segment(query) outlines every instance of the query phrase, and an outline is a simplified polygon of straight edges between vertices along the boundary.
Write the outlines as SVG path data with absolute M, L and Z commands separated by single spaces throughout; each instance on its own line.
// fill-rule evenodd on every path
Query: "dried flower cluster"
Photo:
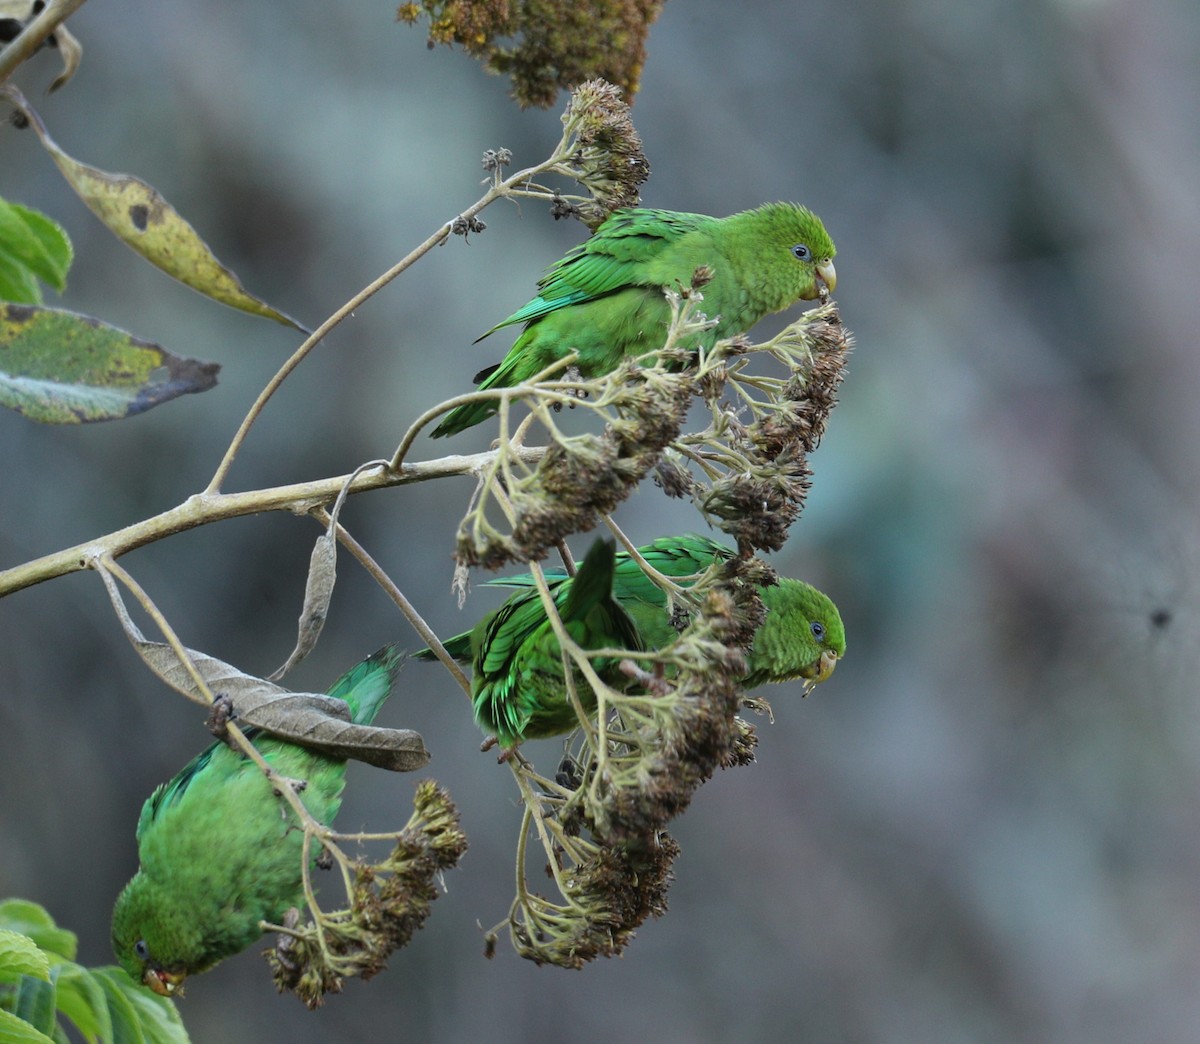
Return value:
M 679 333 L 698 320 L 695 309 L 702 297 L 693 291 L 677 296 L 673 334 L 651 365 L 627 364 L 606 378 L 588 383 L 591 410 L 619 403 L 601 436 L 558 438 L 550 420 L 551 446 L 540 465 L 507 486 L 514 524 L 509 535 L 497 533 L 485 549 L 502 560 L 534 552 L 590 522 L 649 472 L 669 496 L 689 497 L 708 519 L 738 540 L 739 554 L 671 597 L 679 638 L 657 654 L 631 654 L 621 665 L 628 684 L 595 692 L 600 711 L 594 731 L 584 729 L 566 769 L 553 781 L 537 775 L 527 763 L 514 768 L 527 806 L 518 861 L 523 865 L 525 837 L 536 828 L 558 896 L 552 900 L 522 884 L 506 923 L 515 949 L 530 960 L 570 967 L 620 952 L 646 917 L 663 913 L 677 845 L 663 831 L 717 769 L 753 763 L 758 735 L 737 713 L 742 706 L 762 709 L 766 701 L 746 700 L 741 686 L 747 650 L 763 617 L 761 587 L 775 582 L 774 570 L 753 556 L 754 548 L 778 548 L 802 508 L 810 478 L 806 454 L 817 447 L 836 399 L 850 342 L 832 303 L 821 304 L 763 346 L 741 339 L 720 343 L 703 357 L 681 350 Z M 682 433 L 689 404 L 698 398 L 709 407 L 710 423 L 703 431 Z M 768 378 L 748 371 L 753 360 L 769 356 L 786 366 L 786 376 Z M 463 538 L 459 553 L 475 554 L 476 545 Z
M 708 396 L 713 421 L 706 430 L 682 436 L 660 465 L 656 477 L 670 496 L 689 495 L 706 520 L 736 538 L 740 551 L 780 549 L 802 509 L 812 479 L 806 455 L 818 446 L 835 403 L 837 389 L 844 377 L 844 367 L 852 341 L 831 301 L 807 312 L 768 343 L 746 350 L 767 353 L 788 367 L 786 379 L 745 375 L 746 358 L 727 368 L 721 377 L 738 394 L 736 409 Z M 683 468 L 686 459 L 698 465 L 699 477 Z M 742 419 L 749 412 L 749 424 Z
M 575 969 L 598 957 L 612 957 L 621 953 L 645 919 L 667 912 L 666 894 L 673 877 L 672 866 L 681 849 L 667 833 L 659 833 L 642 845 L 626 844 L 600 845 L 578 840 L 576 859 L 569 868 L 550 874 L 558 879 L 561 900 L 556 902 L 525 890 L 515 902 L 508 922 L 512 943 L 517 953 L 535 963 Z M 494 948 L 495 931 L 488 936 L 488 956 Z
M 619 85 L 630 99 L 636 93 L 645 56 L 645 39 L 665 0 L 423 0 L 403 3 L 397 10 L 397 20 L 414 25 L 424 13 L 429 23 L 429 46 L 456 44 L 483 61 L 488 71 L 512 77 L 512 94 L 521 106 L 552 106 L 559 90 L 599 75 Z
M 637 205 L 640 200 L 640 186 L 647 180 L 650 170 L 640 138 L 631 120 L 629 107 L 612 84 L 600 78 L 580 84 L 574 91 L 562 118 L 571 146 L 568 157 L 555 170 L 579 183 L 591 193 L 592 199 L 572 204 L 563 197 L 555 197 L 554 217 L 576 216 L 593 231 L 617 208 Z
M 620 728 L 609 751 L 595 752 L 596 771 L 582 801 L 582 815 L 592 835 L 605 841 L 627 841 L 652 835 L 687 807 L 695 790 L 721 767 L 753 761 L 752 728 L 735 717 L 742 700 L 741 680 L 745 671 L 744 654 L 764 616 L 757 585 L 732 578 L 715 580 L 702 594 L 678 640 L 655 657 L 652 676 L 640 675 L 645 685 L 609 700 Z M 742 559 L 727 563 L 735 570 Z
M 483 482 L 483 492 L 459 526 L 455 554 L 460 564 L 495 568 L 510 562 L 524 562 L 539 558 L 566 536 L 595 528 L 601 514 L 610 512 L 633 491 L 657 462 L 662 451 L 680 434 L 694 390 L 688 374 L 667 372 L 660 367 L 641 368 L 630 362 L 605 378 L 571 385 L 588 398 L 581 403 L 607 421 L 602 433 L 567 436 L 558 433 L 544 403 L 534 404 L 554 437 L 536 468 L 521 463 L 516 453 L 503 447 Z M 502 529 L 488 521 L 488 509 L 493 498 L 502 504 L 508 525 Z
M 774 580 L 773 571 L 756 559 L 733 558 L 684 592 L 688 599 L 679 639 L 640 667 L 631 660 L 622 665 L 630 682 L 624 691 L 607 690 L 599 697 L 603 707 L 596 736 L 586 733 L 553 782 L 536 775 L 528 765 L 514 768 L 527 805 L 518 860 L 524 863 L 524 834 L 536 826 L 559 897 L 553 900 L 531 890 L 523 880 L 506 922 L 516 952 L 535 962 L 575 968 L 596 957 L 619 955 L 646 918 L 664 913 L 672 865 L 680 849 L 663 828 L 686 808 L 697 788 L 718 769 L 752 763 L 757 739 L 753 727 L 735 715 L 743 700 L 739 682 L 745 671 L 744 653 L 763 618 L 759 587 Z
M 414 812 L 405 828 L 397 835 L 394 850 L 381 863 L 354 862 L 350 907 L 330 913 L 314 910 L 315 920 L 298 925 L 298 917 L 282 926 L 276 947 L 265 952 L 278 990 L 294 992 L 310 1009 L 322 1005 L 325 994 L 340 992 L 345 978 L 359 976 L 367 980 L 383 969 L 391 953 L 407 944 L 429 915 L 431 902 L 437 897 L 435 882 L 442 872 L 456 865 L 468 845 L 460 826 L 458 811 L 445 790 L 429 779 L 419 784 L 414 797 Z

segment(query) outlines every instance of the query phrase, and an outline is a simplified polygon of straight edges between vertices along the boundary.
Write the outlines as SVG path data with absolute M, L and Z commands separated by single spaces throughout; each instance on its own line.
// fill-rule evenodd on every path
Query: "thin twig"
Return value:
M 446 241 L 450 235 L 451 224 L 448 222 L 394 266 L 362 289 L 324 321 L 296 350 L 261 391 L 240 425 L 204 493 L 212 494 L 219 491 L 251 427 L 261 413 L 267 402 L 290 374 L 324 338 L 334 328 L 356 309 L 434 247 Z
M 392 579 L 357 540 L 339 523 L 336 528 L 338 540 L 343 544 L 394 602 L 422 640 L 457 681 L 470 699 L 472 685 L 460 666 L 447 652 L 438 637 Z M 330 516 L 324 509 L 318 509 L 312 513 L 316 519 L 324 525 L 328 525 Z
M 413 422 L 405 433 L 392 458 L 392 468 L 400 466 L 420 431 L 431 421 L 455 408 L 480 402 L 497 401 L 497 412 L 501 412 L 513 399 L 517 399 L 546 397 L 544 389 L 534 386 L 577 361 L 577 354 L 572 352 L 562 359 L 556 360 L 524 382 L 511 387 L 501 387 L 469 392 L 445 401 L 425 411 Z M 557 401 L 566 401 L 566 397 L 550 395 Z
M 494 181 L 482 197 L 459 214 L 454 221 L 447 222 L 401 260 L 353 296 L 324 321 L 297 349 L 262 390 L 241 423 L 206 489 L 205 493 L 214 493 L 219 490 L 251 427 L 270 398 L 290 374 L 324 338 L 326 334 L 364 303 L 433 249 L 448 240 L 457 222 L 471 219 L 496 200 L 504 197 L 539 174 L 557 169 L 568 154 L 572 135 L 565 130 L 563 136 L 551 157 L 539 164 L 516 173 L 502 181 Z M 399 466 L 416 431 L 411 429 L 394 458 L 394 466 Z M 413 427 L 419 431 L 419 423 Z

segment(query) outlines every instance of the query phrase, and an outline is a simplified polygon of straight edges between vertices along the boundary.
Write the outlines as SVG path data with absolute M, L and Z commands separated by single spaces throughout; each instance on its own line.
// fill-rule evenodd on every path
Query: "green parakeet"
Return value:
M 112 945 L 119 962 L 132 978 L 161 995 L 172 996 L 186 976 L 202 972 L 255 942 L 261 935 L 260 921 L 279 923 L 289 908 L 302 905 L 302 832 L 292 810 L 277 796 L 259 768 L 238 751 L 219 741 L 193 759 L 169 782 L 158 787 L 143 806 L 137 828 L 140 868 L 117 899 L 112 920 Z M 310 813 L 323 823 L 330 824 L 340 805 L 347 762 L 249 729 L 259 753 L 281 776 L 306 782 L 300 796 Z M 404 656 L 388 646 L 349 670 L 328 693 L 349 703 L 353 722 L 369 725 L 391 692 Z
M 482 335 L 521 322 L 526 327 L 502 362 L 476 376 L 480 389 L 513 387 L 574 351 L 581 376 L 596 377 L 612 371 L 625 356 L 640 356 L 661 347 L 671 312 L 662 288 L 690 284 L 696 268 L 704 264 L 714 271 L 712 279 L 703 289 L 705 314 L 718 323 L 695 340 L 706 349 L 719 340 L 749 330 L 766 315 L 786 309 L 800 299 L 811 300 L 836 286 L 835 247 L 819 218 L 806 208 L 790 203 L 774 203 L 719 219 L 697 214 L 638 208 L 616 210 L 587 241 L 574 248 L 541 277 L 536 298 Z M 433 437 L 455 434 L 497 413 L 495 401 L 458 406 L 431 432 Z
M 487 585 L 520 589 L 472 629 L 443 643 L 453 658 L 473 664 L 473 700 L 477 722 L 507 749 L 526 739 L 560 734 L 577 726 L 577 719 L 565 693 L 559 648 L 530 575 L 492 580 Z M 626 553 L 613 555 L 611 542 L 596 542 L 573 580 L 562 571 L 546 570 L 546 578 L 569 633 L 585 649 L 659 650 L 678 637 L 668 614 L 667 597 Z M 829 678 L 846 648 L 844 627 L 838 609 L 826 595 L 800 580 L 780 578 L 777 584 L 760 590 L 767 613 L 747 657 L 746 688 L 804 677 L 812 686 Z M 717 560 L 733 557 L 734 551 L 704 536 L 663 537 L 637 550 L 658 571 L 684 584 Z M 629 685 L 612 660 L 594 662 L 599 674 L 616 689 Z M 576 686 L 582 705 L 591 711 L 596 698 L 585 683 Z
M 473 703 L 479 726 L 496 735 L 502 747 L 510 748 L 525 739 L 557 735 L 573 728 L 579 723 L 565 690 L 560 647 L 536 589 L 532 586 L 512 597 L 469 632 L 453 640 L 455 657 L 474 660 Z M 612 540 L 596 540 L 569 585 L 554 581 L 555 601 L 568 636 L 586 651 L 603 648 L 638 649 L 643 648 L 633 619 L 613 597 L 615 546 Z M 585 707 L 595 706 L 595 698 L 587 684 L 577 685 L 579 698 Z M 616 661 L 595 661 L 596 670 L 604 677 L 616 669 Z

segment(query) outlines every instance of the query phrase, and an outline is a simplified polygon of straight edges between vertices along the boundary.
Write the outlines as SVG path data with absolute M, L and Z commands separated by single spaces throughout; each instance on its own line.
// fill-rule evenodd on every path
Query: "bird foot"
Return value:
M 766 714 L 770 724 L 774 725 L 773 711 L 771 705 L 766 698 L 760 697 L 743 697 L 740 705 L 760 715 Z
M 226 694 L 222 693 L 216 695 L 211 708 L 211 712 L 205 724 L 211 733 L 219 740 L 228 744 L 232 747 L 236 746 L 230 738 L 227 727 L 229 722 L 237 717 L 231 697 Z
M 567 382 L 581 382 L 585 379 L 578 365 L 572 364 L 565 369 L 562 379 Z M 570 390 L 566 393 L 574 398 L 585 399 L 589 397 L 589 393 L 584 389 Z M 552 409 L 556 412 L 561 412 L 564 405 L 560 402 L 555 402 Z M 568 403 L 569 409 L 575 409 L 575 403 Z
M 486 752 L 494 748 L 499 742 L 499 736 L 493 735 L 484 740 L 480 747 L 481 752 Z M 497 764 L 505 764 L 516 752 L 516 746 L 504 750 L 497 756 Z
M 619 663 L 619 668 L 622 673 L 638 682 L 648 693 L 659 696 L 664 696 L 669 692 L 669 687 L 661 672 L 661 666 L 657 666 L 654 673 L 649 672 L 640 667 L 633 660 L 625 659 Z
M 278 778 L 280 782 L 289 786 L 297 794 L 301 793 L 307 788 L 308 784 L 307 780 L 301 779 L 296 779 L 280 776 Z M 282 796 L 282 791 L 274 787 L 273 792 L 275 796 Z

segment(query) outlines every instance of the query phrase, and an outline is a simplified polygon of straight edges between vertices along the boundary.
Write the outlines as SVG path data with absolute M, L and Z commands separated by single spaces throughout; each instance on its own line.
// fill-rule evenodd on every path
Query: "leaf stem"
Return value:
M 460 666 L 448 653 L 436 635 L 401 590 L 363 546 L 352 537 L 342 524 L 338 523 L 336 528 L 337 538 L 350 552 L 397 606 L 422 640 L 434 653 L 463 689 L 469 699 L 471 695 L 471 684 Z M 314 517 L 324 525 L 328 524 L 330 517 L 323 508 L 313 512 Z
M 0 84 L 6 83 L 20 65 L 35 53 L 45 40 L 73 13 L 87 0 L 50 0 L 33 20 L 26 24 L 19 35 L 0 51 Z

